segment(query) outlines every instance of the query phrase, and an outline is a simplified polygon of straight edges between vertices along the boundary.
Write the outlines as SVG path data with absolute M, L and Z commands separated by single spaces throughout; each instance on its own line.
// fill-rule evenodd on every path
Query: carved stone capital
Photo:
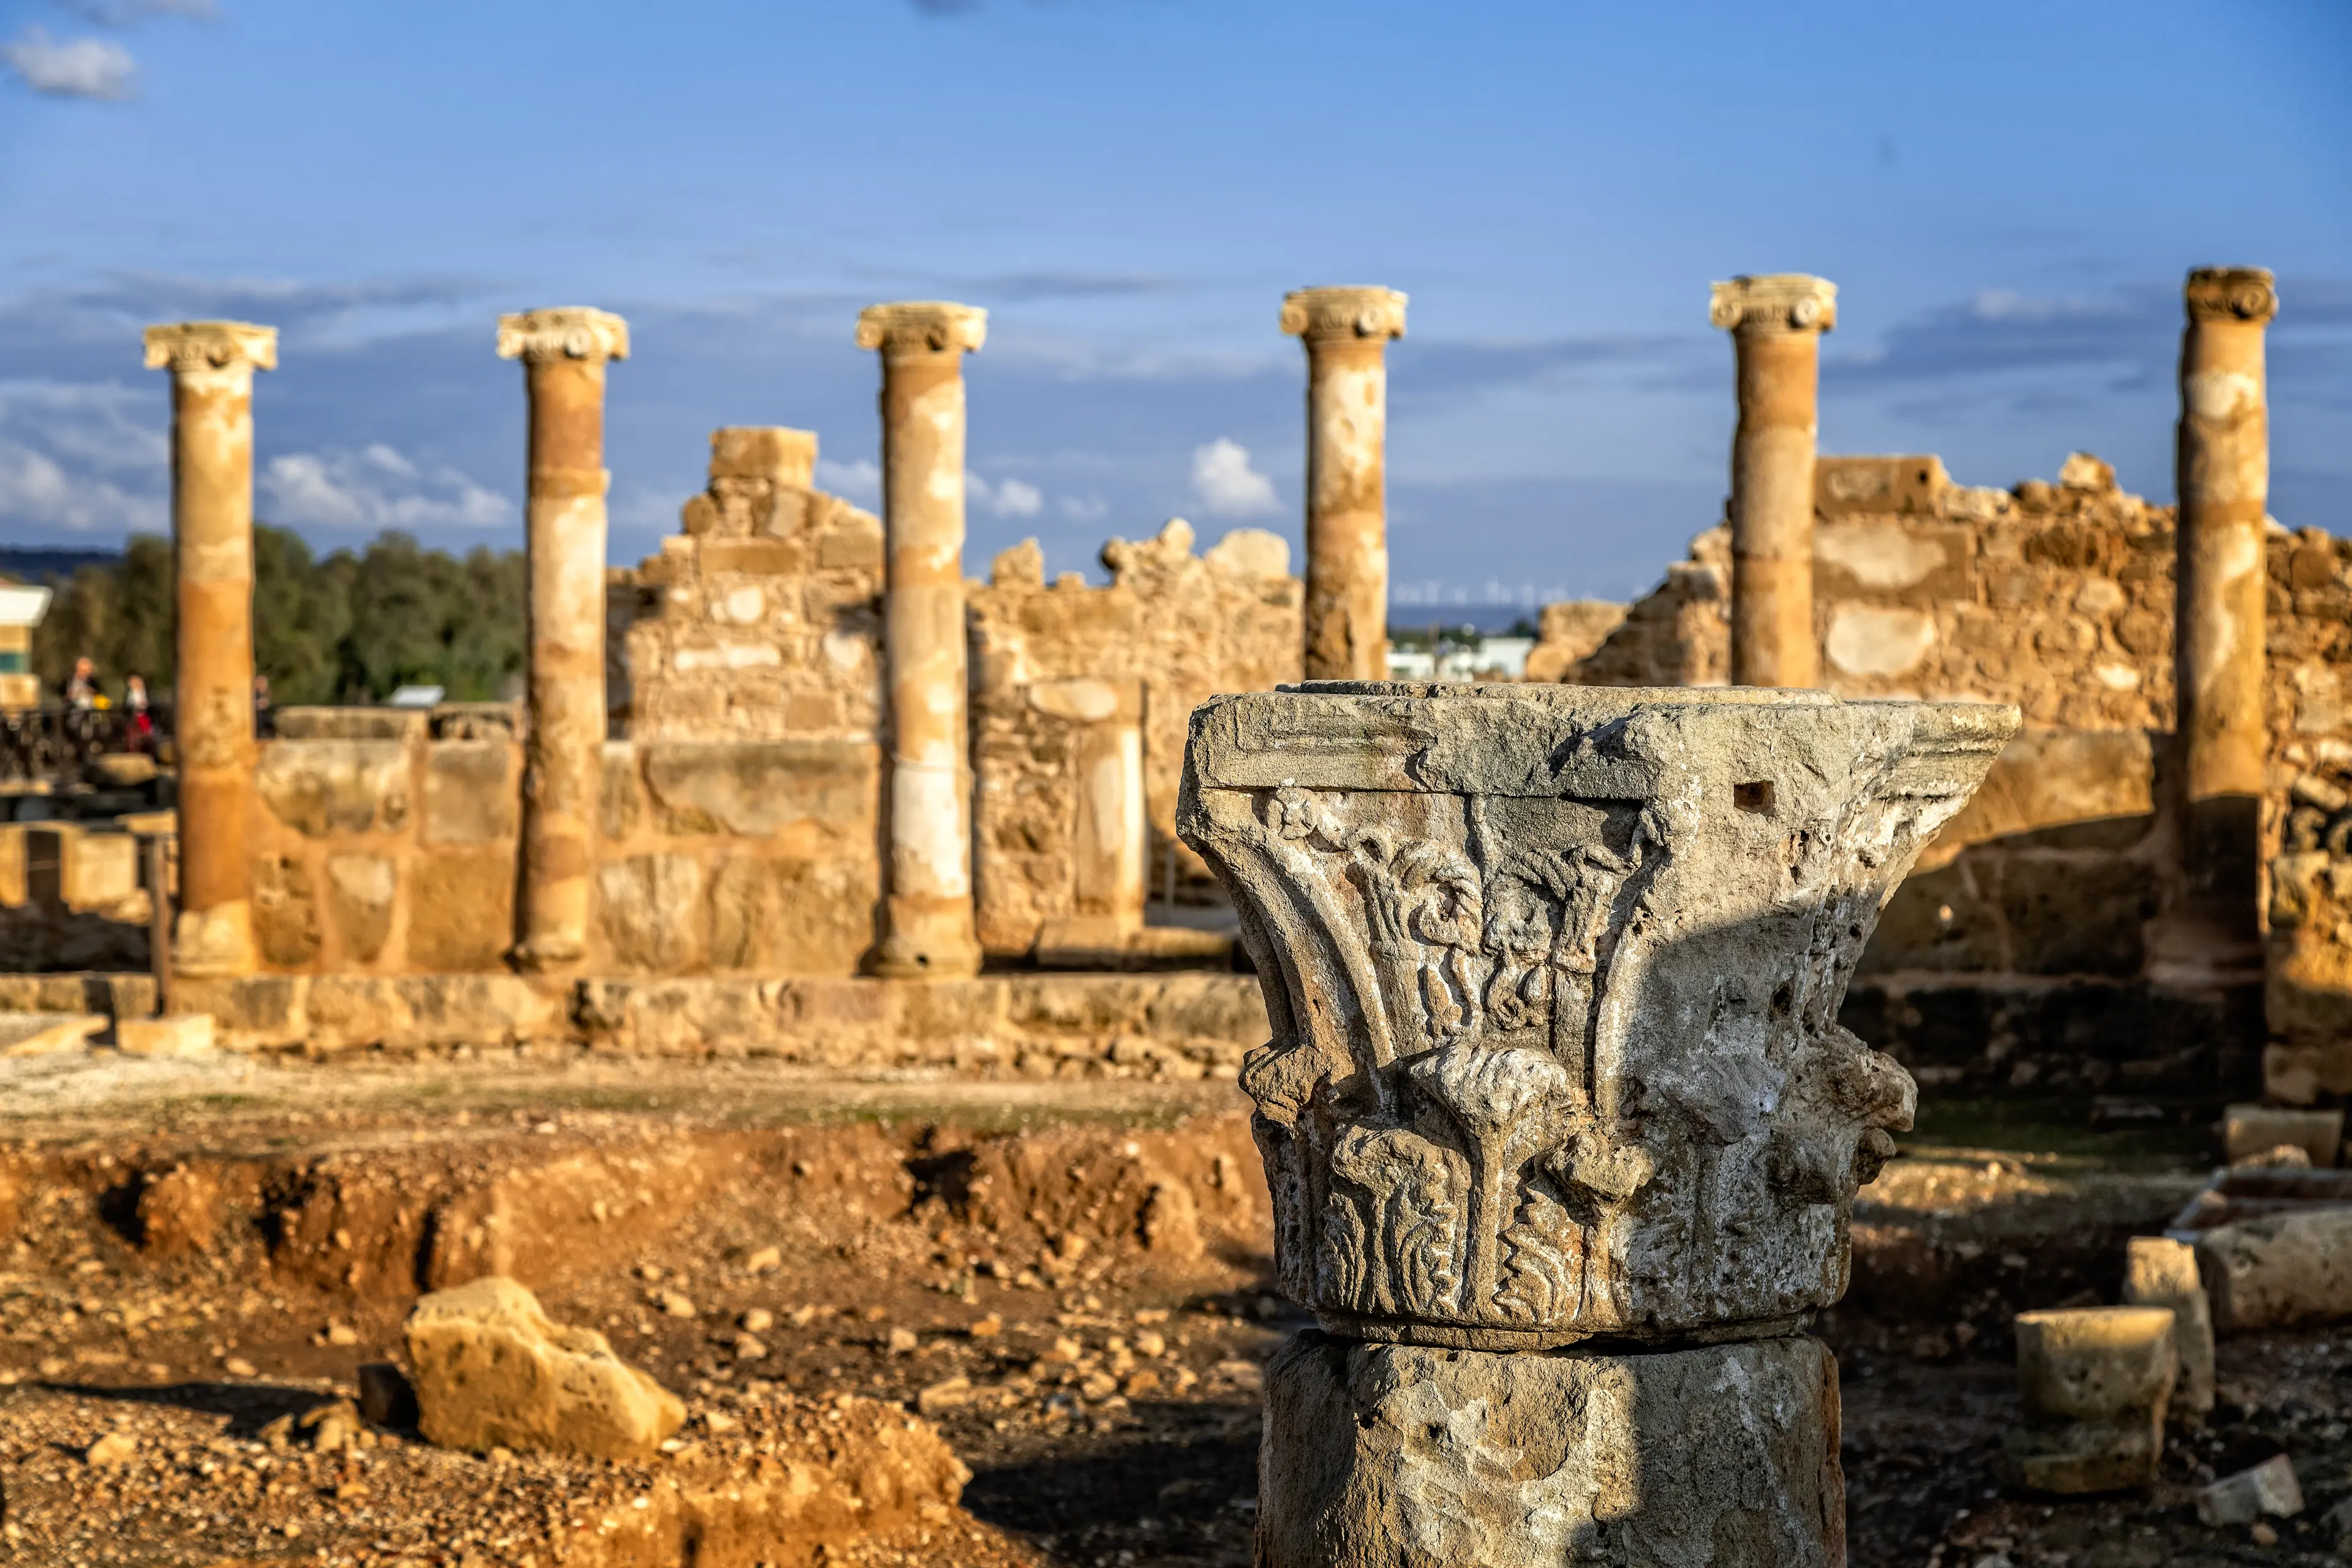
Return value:
M 1285 296 L 1279 322 L 1282 332 L 1301 337 L 1310 342 L 1367 339 L 1390 340 L 1404 336 L 1408 296 L 1401 291 L 1377 287 L 1323 287 L 1295 290 Z
M 1836 285 L 1808 274 L 1743 276 L 1711 285 L 1710 321 L 1718 329 L 1756 331 L 1827 331 L 1836 325 Z
M 908 301 L 871 305 L 860 312 L 856 331 L 857 346 L 893 354 L 954 351 L 977 352 L 982 347 L 986 333 L 987 312 L 982 309 L 946 301 Z
M 2184 286 L 2184 299 L 2187 315 L 2191 321 L 2240 321 L 2264 325 L 2273 320 L 2279 308 L 2274 278 L 2269 269 L 2255 268 L 2203 268 L 2191 270 Z
M 1328 683 L 1215 699 L 1193 712 L 1178 826 L 1233 892 L 1275 1035 L 1243 1068 L 1276 1211 L 1276 1256 L 1285 1289 L 1339 1334 L 1491 1350 L 1537 1348 L 1606 1334 L 1655 1340 L 1791 1324 L 1843 1292 L 1850 1205 L 1909 1125 L 1916 1091 L 1907 1074 L 1836 1024 L 1845 986 L 1885 899 L 1934 833 L 1961 808 L 2019 721 L 2015 708 L 1955 703 L 1842 702 L 1823 692 Z
M 616 314 L 592 308 L 570 307 L 546 309 L 500 315 L 496 350 L 499 357 L 534 363 L 563 358 L 603 361 L 629 357 L 628 323 Z
M 226 321 L 186 322 L 150 326 L 143 336 L 146 368 L 167 368 L 177 374 L 242 366 L 273 371 L 277 365 L 277 328 Z

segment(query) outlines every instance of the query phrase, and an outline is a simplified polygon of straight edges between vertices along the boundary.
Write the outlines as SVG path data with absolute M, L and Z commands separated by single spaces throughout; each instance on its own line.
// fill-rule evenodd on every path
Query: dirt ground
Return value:
M 0 1563 L 171 1565 L 352 1563 L 476 1568 L 522 1561 L 658 1564 L 610 1545 L 662 1507 L 664 1475 L 818 1439 L 855 1465 L 855 1436 L 931 1424 L 971 1472 L 960 1508 L 877 1505 L 865 1530 L 813 1531 L 751 1562 L 1200 1568 L 1249 1562 L 1259 1363 L 1304 1318 L 1269 1289 L 1266 1199 L 1237 1093 L 1224 1086 L 838 1079 L 771 1068 L 541 1059 L 327 1068 L 89 1057 L 0 1063 Z M 2157 1229 L 2201 1177 L 2209 1134 L 2197 1125 L 2092 1135 L 2080 1108 L 1936 1106 L 1856 1215 L 1854 1289 L 1820 1327 L 1842 1355 L 1853 1563 L 1969 1568 L 2339 1562 L 2330 1512 L 2352 1494 L 2352 1330 L 2224 1342 L 2221 1408 L 2202 1431 L 2179 1433 L 2155 1492 L 2085 1500 L 2036 1499 L 2003 1488 L 1997 1456 L 2016 1408 L 2008 1318 L 2026 1307 L 2115 1300 L 2125 1236 Z M 496 1268 L 525 1279 L 559 1320 L 595 1327 L 688 1401 L 679 1452 L 649 1468 L 443 1453 L 396 1429 L 371 1429 L 341 1452 L 317 1447 L 300 1419 L 354 1387 L 361 1364 L 396 1357 L 400 1321 L 418 1291 Z M 2190 1489 L 2282 1451 L 2294 1458 L 2309 1506 L 2271 1533 L 2198 1526 Z

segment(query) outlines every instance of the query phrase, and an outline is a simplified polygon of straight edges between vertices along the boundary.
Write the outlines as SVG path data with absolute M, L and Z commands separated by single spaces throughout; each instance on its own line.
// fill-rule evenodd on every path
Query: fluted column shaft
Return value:
M 1318 288 L 1294 291 L 1284 300 L 1281 330 L 1302 338 L 1308 361 L 1306 524 L 1305 677 L 1309 679 L 1385 679 L 1387 673 L 1387 605 L 1389 577 L 1385 510 L 1386 343 L 1404 331 L 1406 295 L 1383 288 Z
M 2185 288 L 2186 322 L 2179 369 L 2181 411 L 2177 441 L 2178 521 L 2176 671 L 2189 868 L 2193 895 L 2210 905 L 2206 912 L 2250 941 L 2255 933 L 2257 820 L 2265 765 L 2265 545 L 2269 457 L 2264 334 L 2278 307 L 2272 274 L 2259 268 L 2202 268 L 2190 273 Z
M 576 970 L 586 957 L 592 911 L 601 754 L 607 730 L 604 660 L 608 474 L 603 458 L 606 363 L 629 353 L 625 321 L 604 311 L 565 307 L 501 317 L 498 353 L 524 362 L 529 414 L 526 532 L 529 619 L 527 691 L 529 705 L 514 961 L 519 967 L 549 973 Z
M 961 360 L 984 342 L 985 312 L 944 301 L 871 306 L 859 318 L 858 342 L 882 353 L 881 420 L 887 563 L 884 612 L 889 731 L 887 929 L 874 967 L 884 975 L 967 976 L 979 969 L 971 865 L 964 582 L 966 407 Z
M 1803 274 L 1746 277 L 1714 285 L 1710 319 L 1733 334 L 1737 368 L 1738 422 L 1732 451 L 1730 511 L 1733 553 L 1731 680 L 1739 685 L 1804 688 L 1819 685 L 1819 647 L 1813 625 L 1812 547 L 1816 454 L 1819 337 L 1835 322 L 1835 285 Z
M 174 973 L 193 977 L 245 975 L 256 969 L 246 837 L 255 769 L 253 596 L 253 372 L 277 365 L 275 329 L 215 321 L 153 327 L 145 335 L 146 363 L 173 372 L 173 507 L 176 599 L 173 701 L 180 839 L 179 910 L 173 939 Z

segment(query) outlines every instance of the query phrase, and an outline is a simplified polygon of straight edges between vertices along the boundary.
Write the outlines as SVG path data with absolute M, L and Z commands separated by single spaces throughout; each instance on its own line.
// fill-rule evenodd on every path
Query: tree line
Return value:
M 320 560 L 295 532 L 264 524 L 255 526 L 254 636 L 257 669 L 268 678 L 272 700 L 280 705 L 379 701 L 402 684 L 441 685 L 451 700 L 499 700 L 518 695 L 526 657 L 526 583 L 523 553 L 477 547 L 461 557 L 422 546 L 408 534 L 387 531 L 357 552 L 339 549 Z M 174 643 L 174 572 L 171 542 L 157 535 L 133 535 L 121 557 L 48 579 L 55 594 L 49 612 L 34 633 L 31 664 L 53 700 L 80 657 L 94 660 L 102 689 L 119 701 L 126 676 L 139 673 L 160 699 L 171 689 Z

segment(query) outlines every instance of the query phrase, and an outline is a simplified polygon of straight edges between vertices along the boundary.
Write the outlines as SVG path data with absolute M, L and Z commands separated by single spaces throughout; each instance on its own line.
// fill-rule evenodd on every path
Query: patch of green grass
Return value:
M 2018 1154 L 2028 1158 L 2118 1169 L 2199 1169 L 2212 1163 L 2212 1135 L 2207 1116 L 2189 1109 L 2172 1110 L 2164 1121 L 2094 1128 L 2088 1100 L 2038 1100 L 1923 1097 L 1913 1132 L 1897 1137 L 1906 1154 L 1930 1154 L 1941 1148 L 1969 1148 Z

